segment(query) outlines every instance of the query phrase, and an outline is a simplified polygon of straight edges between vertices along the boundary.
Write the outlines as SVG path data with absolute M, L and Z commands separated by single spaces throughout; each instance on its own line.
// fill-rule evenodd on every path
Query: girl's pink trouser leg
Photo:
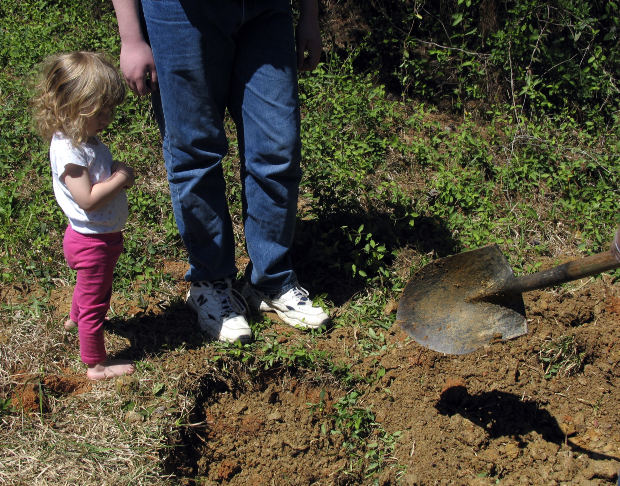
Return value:
M 80 352 L 82 361 L 87 364 L 95 364 L 103 362 L 106 358 L 106 352 L 104 343 L 103 326 L 104 320 L 110 305 L 114 268 L 122 250 L 122 233 L 87 235 L 79 234 L 70 227 L 67 227 L 63 244 L 66 259 L 70 267 L 78 272 L 72 303 L 71 318 L 78 323 L 78 332 L 80 343 Z

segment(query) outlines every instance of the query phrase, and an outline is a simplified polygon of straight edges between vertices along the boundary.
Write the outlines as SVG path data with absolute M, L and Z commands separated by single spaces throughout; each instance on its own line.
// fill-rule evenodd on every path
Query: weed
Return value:
M 392 434 L 387 434 L 382 428 L 378 434 L 378 440 L 367 444 L 366 447 L 367 451 L 364 456 L 367 461 L 367 465 L 365 471 L 365 476 L 368 478 L 385 468 L 389 464 L 395 462 L 392 456 L 395 447 L 401 435 L 401 431 L 397 431 Z
M 567 376 L 575 374 L 582 370 L 587 356 L 586 352 L 581 350 L 576 341 L 575 336 L 564 336 L 558 339 L 546 342 L 539 352 L 539 358 L 544 367 L 544 374 L 545 378 L 549 379 L 555 376 Z
M 364 475 L 368 478 L 385 468 L 387 464 L 394 462 L 391 458 L 395 446 L 401 434 L 400 430 L 388 435 L 380 424 L 376 422 L 374 413 L 369 409 L 358 406 L 360 395 L 358 391 L 351 391 L 334 404 L 334 412 L 331 416 L 335 427 L 329 433 L 334 434 L 339 434 L 343 436 L 343 447 L 358 461 L 364 458 Z M 365 450 L 362 457 L 358 454 L 361 449 Z
M 344 438 L 344 447 L 350 451 L 355 449 L 358 443 L 370 435 L 376 425 L 374 414 L 368 409 L 357 406 L 360 393 L 354 390 L 343 397 L 334 404 L 334 412 L 333 416 L 335 428 L 330 432 L 334 434 L 342 434 Z
M 379 282 L 390 276 L 389 270 L 385 263 L 385 258 L 388 252 L 385 245 L 377 242 L 371 232 L 364 232 L 364 226 L 362 223 L 356 230 L 343 226 L 342 228 L 353 248 L 354 259 L 350 264 L 351 273 L 353 277 L 360 277 L 368 283 Z
M 15 410 L 13 406 L 12 402 L 10 398 L 4 398 L 0 399 L 0 415 L 13 413 Z

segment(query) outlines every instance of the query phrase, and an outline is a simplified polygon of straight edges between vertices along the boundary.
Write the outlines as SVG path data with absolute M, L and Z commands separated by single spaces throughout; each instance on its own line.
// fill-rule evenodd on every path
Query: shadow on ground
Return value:
M 439 258 L 454 253 L 458 246 L 444 222 L 439 219 L 421 216 L 413 220 L 413 225 L 404 219 L 400 221 L 394 218 L 393 213 L 379 212 L 364 212 L 358 208 L 356 210 L 332 214 L 322 219 L 298 221 L 293 252 L 293 258 L 299 279 L 313 295 L 319 293 L 327 293 L 329 299 L 338 306 L 348 301 L 354 295 L 372 284 L 372 279 L 379 276 L 381 269 L 389 269 L 393 264 L 397 251 L 408 248 L 420 254 L 431 254 Z M 366 277 L 354 275 L 352 269 L 354 265 L 366 273 Z M 375 246 L 370 248 L 371 240 Z
M 149 355 L 163 353 L 182 346 L 187 349 L 196 349 L 201 347 L 209 338 L 200 331 L 196 323 L 196 316 L 181 299 L 173 302 L 160 312 L 147 311 L 130 318 L 114 318 L 107 322 L 106 331 L 122 336 L 130 341 L 130 347 L 114 356 L 118 358 L 133 359 L 138 360 Z
M 458 251 L 458 246 L 444 222 L 436 218 L 420 216 L 413 220 L 406 218 L 399 218 L 394 215 L 407 213 L 408 208 L 394 207 L 389 212 L 365 211 L 359 204 L 334 210 L 324 217 L 310 220 L 301 219 L 297 223 L 295 240 L 292 251 L 295 268 L 300 282 L 312 295 L 323 294 L 336 306 L 341 306 L 359 292 L 382 284 L 377 281 L 381 269 L 391 269 L 394 264 L 396 254 L 403 249 L 408 249 L 420 255 L 445 256 Z M 116 357 L 123 358 L 140 359 L 145 356 L 160 353 L 183 346 L 188 349 L 200 348 L 209 338 L 198 330 L 195 316 L 180 296 L 168 305 L 155 311 L 142 312 L 128 319 L 112 319 L 106 324 L 106 329 L 129 340 L 131 346 Z M 367 277 L 353 276 L 352 266 L 365 271 Z M 370 239 L 382 250 L 373 250 L 366 246 Z M 236 286 L 241 286 L 243 282 L 237 282 Z
M 544 440 L 560 445 L 567 444 L 573 451 L 582 453 L 593 459 L 599 460 L 606 459 L 620 460 L 616 457 L 594 452 L 583 448 L 573 443 L 566 437 L 555 418 L 546 410 L 542 408 L 534 401 L 526 401 L 514 394 L 498 391 L 483 392 L 472 396 L 464 386 L 454 386 L 444 391 L 435 406 L 439 413 L 450 416 L 458 414 L 484 429 L 490 438 L 507 437 L 512 437 L 518 440 L 527 433 L 534 431 L 541 435 Z

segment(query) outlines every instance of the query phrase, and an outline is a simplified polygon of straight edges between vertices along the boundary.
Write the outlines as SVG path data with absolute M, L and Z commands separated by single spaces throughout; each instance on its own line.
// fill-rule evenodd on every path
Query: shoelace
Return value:
M 309 293 L 305 288 L 298 286 L 292 289 L 294 297 L 296 297 L 300 302 L 305 304 L 309 299 Z
M 215 282 L 203 282 L 202 284 L 211 289 L 213 292 L 219 299 L 222 304 L 222 314 L 227 317 L 234 313 L 237 314 L 246 314 L 247 303 L 241 294 L 233 288 L 230 281 L 217 281 Z

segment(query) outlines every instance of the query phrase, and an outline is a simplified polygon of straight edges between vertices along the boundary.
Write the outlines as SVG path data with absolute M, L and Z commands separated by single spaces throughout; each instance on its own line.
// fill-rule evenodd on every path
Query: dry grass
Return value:
M 6 304 L 1 313 L 0 338 L 3 342 L 0 351 L 0 484 L 13 485 L 61 484 L 82 485 L 151 485 L 170 484 L 170 477 L 161 470 L 166 453 L 166 442 L 177 419 L 191 406 L 189 397 L 178 393 L 178 377 L 168 377 L 156 360 L 139 363 L 135 379 L 125 382 L 121 380 L 92 383 L 86 379 L 84 366 L 78 359 L 77 336 L 63 331 L 50 306 L 42 301 L 28 304 Z M 124 340 L 113 336 L 105 336 L 112 349 L 121 347 Z M 163 392 L 153 393 L 153 383 L 159 383 Z
M 110 403 L 105 404 L 105 397 L 110 391 L 95 390 L 78 397 L 74 397 L 55 404 L 54 411 L 42 417 L 36 414 L 23 414 L 3 417 L 0 435 L 2 469 L 0 473 L 0 484 L 24 484 L 166 484 L 166 479 L 161 477 L 158 450 L 161 446 L 161 430 L 155 425 L 134 425 L 125 423 L 121 409 Z

